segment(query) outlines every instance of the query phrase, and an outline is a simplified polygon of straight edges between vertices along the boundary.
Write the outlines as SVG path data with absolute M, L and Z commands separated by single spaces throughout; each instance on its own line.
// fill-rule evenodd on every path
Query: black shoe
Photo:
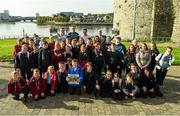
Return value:
M 15 94 L 13 97 L 13 99 L 19 101 L 17 100 L 21 100 L 19 98 L 19 94 Z
M 149 97 L 148 96 L 148 94 L 146 93 L 142 93 L 142 97 L 145 98 Z
M 159 90 L 158 91 L 157 89 L 156 94 L 158 97 L 163 97 L 163 93 Z
M 19 101 L 20 99 L 16 97 L 13 97 L 13 99 Z
M 154 92 L 150 92 L 149 95 L 151 98 L 155 98 L 155 93 Z

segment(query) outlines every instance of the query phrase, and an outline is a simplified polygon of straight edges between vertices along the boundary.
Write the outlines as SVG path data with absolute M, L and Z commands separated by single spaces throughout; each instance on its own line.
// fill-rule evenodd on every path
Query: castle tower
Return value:
M 174 18 L 175 16 L 174 22 L 172 35 L 171 39 L 172 37 L 172 41 L 176 42 L 180 42 L 180 1 L 178 0 L 173 0 L 173 4 L 174 8 L 173 6 L 174 14 Z
M 154 0 L 119 0 L 115 0 L 114 3 L 114 21 L 113 28 L 117 28 L 119 30 L 120 36 L 124 39 L 132 39 L 133 29 L 133 24 L 135 21 L 135 36 L 136 34 L 135 38 L 147 38 L 151 37 L 152 33 L 152 24 L 154 23 L 153 17 L 154 19 L 153 10 L 153 6 Z M 134 22 L 134 11 L 135 1 L 136 1 L 136 17 Z
M 135 38 L 141 39 L 148 38 L 146 39 L 160 40 L 164 40 L 171 39 L 171 37 L 173 41 L 180 41 L 180 1 L 178 0 L 115 0 L 114 5 L 114 22 L 113 27 L 119 30 L 120 36 L 124 39 L 132 39 L 133 29 L 133 23 L 135 22 Z M 136 1 L 136 9 L 134 9 L 135 7 L 134 6 L 135 2 L 133 1 Z M 134 14 L 134 10 L 136 11 L 136 15 L 135 15 Z M 136 20 L 133 20 L 134 16 L 135 16 L 135 19 Z

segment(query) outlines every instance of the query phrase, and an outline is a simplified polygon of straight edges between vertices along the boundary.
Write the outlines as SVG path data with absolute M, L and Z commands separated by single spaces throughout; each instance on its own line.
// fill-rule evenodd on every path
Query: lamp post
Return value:
M 132 40 L 136 38 L 135 37 L 136 32 L 135 34 L 136 28 L 136 12 L 137 0 L 134 0 L 134 4 L 133 17 L 133 29 L 132 36 Z

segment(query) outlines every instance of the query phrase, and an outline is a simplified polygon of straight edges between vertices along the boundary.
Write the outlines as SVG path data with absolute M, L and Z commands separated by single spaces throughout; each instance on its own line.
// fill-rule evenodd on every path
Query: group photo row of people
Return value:
M 119 36 L 111 37 L 103 34 L 102 30 L 98 30 L 97 35 L 89 35 L 87 29 L 82 29 L 83 34 L 79 35 L 76 31 L 75 26 L 73 26 L 72 31 L 66 34 L 62 26 L 58 34 L 47 38 L 42 38 L 35 34 L 33 38 L 28 36 L 18 39 L 16 44 L 13 49 L 14 61 L 14 66 L 15 70 L 12 72 L 11 77 L 7 85 L 7 92 L 13 96 L 13 99 L 18 100 L 20 99 L 20 94 L 23 93 L 25 102 L 27 102 L 29 97 L 32 96 L 34 100 L 44 99 L 47 96 L 52 96 L 60 94 L 65 94 L 78 95 L 85 94 L 94 95 L 95 98 L 100 97 L 112 97 L 113 100 L 132 99 L 139 97 L 147 98 L 148 97 L 154 98 L 155 97 L 161 97 L 164 95 L 161 91 L 166 75 L 174 59 L 172 55 L 173 47 L 167 46 L 166 50 L 162 53 L 159 52 L 156 42 L 151 42 L 149 46 L 146 42 L 139 44 L 138 39 L 134 39 L 125 46 L 122 41 L 123 39 Z

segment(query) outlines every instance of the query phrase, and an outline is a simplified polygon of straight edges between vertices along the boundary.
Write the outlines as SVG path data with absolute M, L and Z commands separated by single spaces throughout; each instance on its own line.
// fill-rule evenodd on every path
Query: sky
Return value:
M 113 4 L 114 0 L 0 0 L 0 12 L 3 12 L 3 10 L 9 10 L 11 16 L 35 16 L 36 13 L 38 13 L 42 16 L 50 16 L 53 14 L 66 11 L 67 12 L 72 12 L 70 11 L 77 12 L 82 12 L 86 14 L 89 13 L 108 13 L 113 12 Z

